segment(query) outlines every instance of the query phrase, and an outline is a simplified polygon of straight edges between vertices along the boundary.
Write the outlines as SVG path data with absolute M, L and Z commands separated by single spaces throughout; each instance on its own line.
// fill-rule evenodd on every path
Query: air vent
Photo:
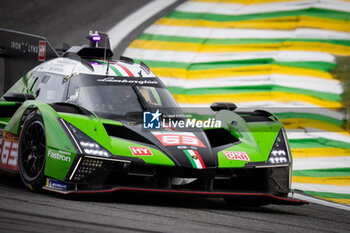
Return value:
M 146 138 L 131 130 L 123 126 L 118 126 L 114 125 L 104 124 L 104 126 L 109 136 L 112 136 L 124 139 L 135 141 L 148 144 L 154 144 Z
M 262 116 L 246 115 L 241 115 L 242 118 L 247 122 L 269 122 L 273 121 L 273 120 L 266 116 Z
M 134 64 L 134 63 L 133 59 L 128 57 L 122 56 L 120 56 L 120 61 L 130 64 Z
M 13 105 L 5 105 L 1 106 L 0 117 L 3 118 L 8 118 L 12 117 L 17 110 L 22 104 L 23 103 L 16 103 Z
M 89 116 L 93 116 L 93 114 L 89 111 L 84 108 L 77 105 L 66 103 L 54 103 L 49 105 L 57 112 L 69 113 L 76 114 L 84 115 Z
M 230 133 L 225 129 L 221 128 L 217 129 L 209 129 L 204 131 L 212 147 L 216 147 L 232 143 L 234 143 L 240 141 L 236 138 Z
M 253 112 L 235 112 L 238 114 L 247 122 L 269 122 L 277 120 L 272 114 L 266 111 L 260 110 L 256 110 Z

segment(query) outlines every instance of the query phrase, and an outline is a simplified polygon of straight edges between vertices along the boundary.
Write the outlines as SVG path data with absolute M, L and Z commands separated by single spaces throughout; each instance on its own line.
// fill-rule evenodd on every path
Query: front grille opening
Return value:
M 122 186 L 132 186 L 148 188 L 175 189 L 200 190 L 207 189 L 206 180 L 212 179 L 214 170 L 213 171 L 196 169 L 190 168 L 168 167 L 158 166 L 152 166 L 131 164 L 127 169 L 121 170 L 117 168 L 112 170 L 106 180 L 104 185 L 111 186 L 119 185 Z M 173 185 L 172 182 L 174 177 L 179 178 L 195 178 L 195 181 L 189 184 L 185 185 Z
M 150 166 L 131 166 L 126 170 L 113 169 L 107 178 L 104 185 L 113 187 L 116 186 L 124 186 L 144 188 L 153 188 L 177 190 L 220 192 L 269 192 L 268 175 L 267 169 L 222 169 L 210 171 L 200 170 L 202 169 L 178 168 L 179 167 L 166 168 Z M 187 179 L 193 177 L 193 181 L 179 185 L 171 183 L 174 178 L 179 179 L 183 178 Z
M 108 161 L 96 159 L 88 158 L 84 157 L 81 161 L 74 174 L 71 180 L 72 182 L 86 183 L 93 182 L 91 181 L 101 177 L 105 177 L 105 170 L 107 170 L 110 166 L 110 162 Z
M 200 169 L 173 167 L 154 166 L 148 165 L 128 164 L 117 162 L 103 161 L 90 158 L 84 158 L 71 181 L 78 183 L 78 189 L 88 188 L 125 187 L 165 189 L 188 191 L 221 192 L 236 192 L 249 193 L 253 192 L 262 193 L 268 193 L 281 196 L 287 196 L 289 189 L 289 168 L 234 169 Z M 173 179 L 183 179 L 181 178 L 193 180 L 189 182 L 177 183 Z
M 240 141 L 236 138 L 230 133 L 225 129 L 221 128 L 217 129 L 210 129 L 204 130 L 205 133 L 212 147 L 216 147 L 232 143 L 234 143 Z
M 276 168 L 270 169 L 270 174 L 269 172 L 271 182 L 270 183 L 270 189 L 274 191 L 272 192 L 284 193 L 288 193 L 289 191 L 289 167 L 280 167 Z
M 103 124 L 109 136 L 112 136 L 121 138 L 125 139 L 139 142 L 149 144 L 154 144 L 146 138 L 131 130 L 123 126 L 119 126 L 106 124 Z
M 228 170 L 226 173 L 231 170 L 232 177 L 217 177 L 214 181 L 214 189 L 221 190 L 239 191 L 260 192 L 267 192 L 268 190 L 267 169 L 237 169 L 235 170 L 227 169 Z
M 173 177 L 169 176 L 152 175 L 142 176 L 140 174 L 132 173 L 129 174 L 125 173 L 111 173 L 108 177 L 105 183 L 105 186 L 109 186 L 113 187 L 118 186 L 124 186 L 144 188 L 157 188 L 161 189 L 182 190 L 188 190 L 209 191 L 207 183 L 208 183 L 209 178 L 195 178 L 194 181 L 184 185 L 180 185 L 172 184 L 173 180 Z

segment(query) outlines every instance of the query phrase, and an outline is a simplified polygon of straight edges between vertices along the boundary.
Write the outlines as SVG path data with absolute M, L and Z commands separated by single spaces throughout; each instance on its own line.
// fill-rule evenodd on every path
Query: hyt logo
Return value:
M 130 146 L 129 148 L 134 156 L 152 156 L 152 153 L 149 148 L 145 147 L 132 147 Z
M 156 112 L 144 112 L 144 123 L 143 125 L 145 129 L 157 129 L 161 128 L 161 118 L 160 120 L 161 112 L 160 114 L 158 109 Z

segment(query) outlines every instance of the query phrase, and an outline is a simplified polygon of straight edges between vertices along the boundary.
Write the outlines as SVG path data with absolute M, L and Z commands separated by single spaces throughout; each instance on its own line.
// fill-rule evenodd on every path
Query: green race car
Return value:
M 169 193 L 177 193 L 225 198 L 229 203 L 238 204 L 243 200 L 259 205 L 270 203 L 300 205 L 307 202 L 287 197 L 290 192 L 292 159 L 285 131 L 280 121 L 271 113 L 260 110 L 249 112 L 238 112 L 235 105 L 231 103 L 213 103 L 211 107 L 213 114 L 209 121 L 192 119 L 187 117 L 159 78 L 142 62 L 138 64 L 129 58 L 123 57 L 118 60 L 113 60 L 107 35 L 99 32 L 89 33 L 90 46 L 74 46 L 65 51 L 55 51 L 44 38 L 3 29 L 0 32 L 0 57 L 4 59 L 5 75 L 11 78 L 21 70 L 30 66 L 35 67 L 26 73 L 2 96 L 0 104 L 0 138 L 1 152 L 0 169 L 6 172 L 19 174 L 24 184 L 31 190 L 38 191 L 43 189 L 64 194 L 113 192 L 126 190 L 131 191 Z M 26 47 L 22 44 L 27 41 Z

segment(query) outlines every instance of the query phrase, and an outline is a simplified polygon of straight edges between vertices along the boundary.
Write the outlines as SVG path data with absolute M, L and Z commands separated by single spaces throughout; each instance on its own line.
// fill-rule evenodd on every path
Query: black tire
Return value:
M 19 168 L 19 173 L 21 178 L 23 182 L 30 190 L 40 192 L 45 184 L 45 175 L 44 175 L 46 155 L 46 144 L 45 129 L 42 117 L 39 110 L 34 110 L 29 113 L 24 121 L 22 130 L 20 135 L 19 146 L 18 160 Z

